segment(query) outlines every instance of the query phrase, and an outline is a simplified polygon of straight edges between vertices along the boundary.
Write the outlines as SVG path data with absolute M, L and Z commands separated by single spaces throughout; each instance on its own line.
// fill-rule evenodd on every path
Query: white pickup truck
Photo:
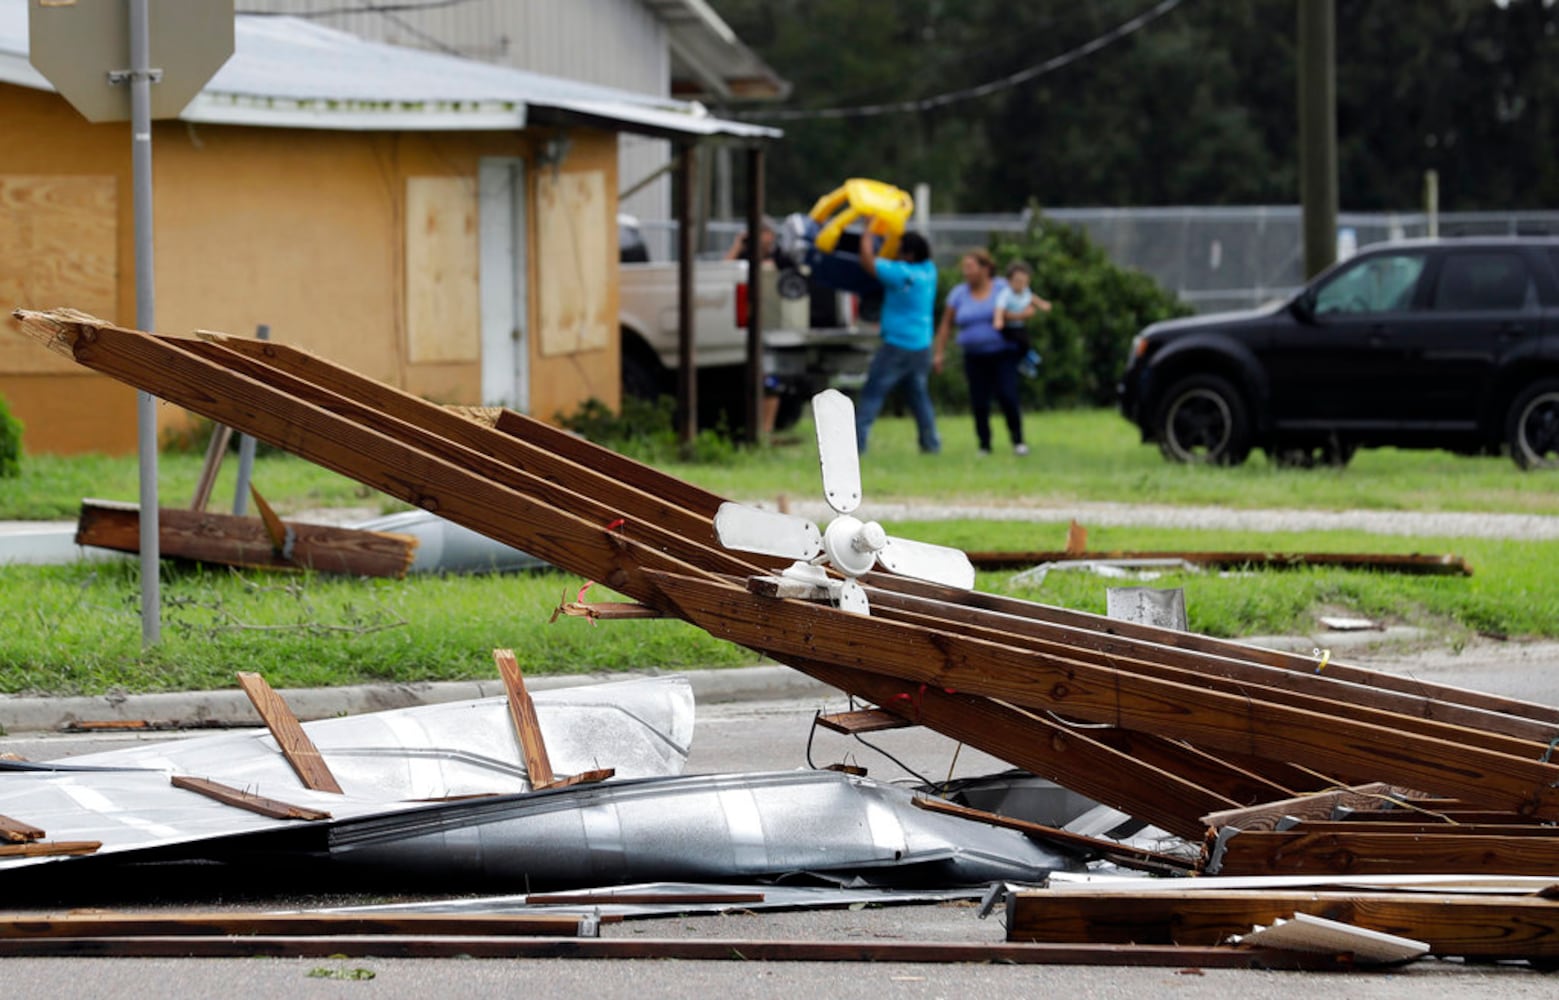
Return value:
M 792 425 L 812 395 L 826 387 L 860 385 L 878 341 L 875 325 L 855 322 L 855 297 L 841 293 L 809 294 L 799 298 L 782 298 L 777 289 L 779 272 L 763 268 L 762 322 L 766 385 L 781 398 L 776 428 Z M 675 392 L 675 373 L 678 363 L 678 265 L 674 262 L 652 262 L 635 219 L 622 215 L 619 219 L 621 360 L 623 393 L 649 399 Z M 743 423 L 743 367 L 746 361 L 747 262 L 719 260 L 695 263 L 694 352 L 699 372 L 700 425 L 738 427 Z

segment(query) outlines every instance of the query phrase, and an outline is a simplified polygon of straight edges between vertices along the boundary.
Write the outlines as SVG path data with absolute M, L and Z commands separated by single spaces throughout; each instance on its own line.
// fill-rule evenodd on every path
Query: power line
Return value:
M 919 99 L 857 106 L 814 109 L 781 109 L 746 112 L 740 116 L 748 119 L 786 121 L 821 119 L 841 119 L 926 111 L 1008 90 L 1076 62 L 1136 32 L 1179 6 L 1184 0 L 1161 0 L 1154 6 L 1107 32 L 1073 49 L 999 79 L 975 86 Z
M 402 0 L 404 2 L 374 3 L 346 6 L 338 6 L 299 11 L 254 10 L 238 9 L 237 14 L 249 16 L 318 18 L 357 13 L 375 13 L 382 14 L 409 13 L 463 5 L 474 0 Z

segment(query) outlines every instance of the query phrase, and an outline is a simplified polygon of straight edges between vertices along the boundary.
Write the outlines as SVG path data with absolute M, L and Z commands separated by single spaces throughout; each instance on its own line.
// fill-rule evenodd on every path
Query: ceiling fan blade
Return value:
M 714 519 L 716 535 L 724 548 L 798 560 L 809 560 L 822 553 L 822 537 L 817 527 L 809 520 L 793 515 L 767 511 L 732 502 L 725 502 L 719 508 Z
M 842 610 L 861 615 L 870 615 L 869 603 L 866 593 L 859 583 L 853 579 L 846 579 L 841 586 L 838 606 Z
M 854 405 L 848 397 L 836 390 L 828 389 L 814 396 L 812 402 L 825 499 L 834 511 L 843 514 L 856 510 L 861 501 L 861 477 L 857 447 Z
M 972 589 L 975 578 L 975 569 L 965 553 L 959 549 L 904 539 L 890 536 L 878 554 L 878 561 L 886 568 L 895 573 L 962 589 Z

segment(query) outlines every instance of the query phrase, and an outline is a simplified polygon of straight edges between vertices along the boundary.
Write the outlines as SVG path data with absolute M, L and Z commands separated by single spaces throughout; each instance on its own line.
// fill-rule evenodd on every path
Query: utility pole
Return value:
M 1310 279 L 1336 260 L 1336 223 L 1338 211 L 1338 169 L 1337 165 L 1335 51 L 1336 45 L 1335 0 L 1298 0 L 1298 70 L 1299 168 L 1305 279 Z

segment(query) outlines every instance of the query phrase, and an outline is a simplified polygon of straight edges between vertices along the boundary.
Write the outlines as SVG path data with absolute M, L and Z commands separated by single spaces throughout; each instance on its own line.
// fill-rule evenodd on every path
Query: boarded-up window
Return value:
M 549 169 L 538 172 L 537 199 L 539 350 L 544 357 L 605 349 L 610 343 L 609 280 L 614 264 L 615 249 L 607 240 L 616 231 L 609 224 L 605 177 L 602 171 L 556 172 Z
M 81 373 L 73 361 L 46 349 L 22 333 L 9 312 L 17 306 L 46 310 L 66 305 L 111 320 L 116 319 L 117 247 L 116 181 L 111 176 L 46 176 L 0 175 L 0 318 L 0 371 L 13 374 L 62 372 Z
M 480 343 L 479 250 L 477 185 L 475 177 L 412 177 L 406 181 L 406 310 L 407 354 L 409 363 L 465 363 L 479 361 Z

